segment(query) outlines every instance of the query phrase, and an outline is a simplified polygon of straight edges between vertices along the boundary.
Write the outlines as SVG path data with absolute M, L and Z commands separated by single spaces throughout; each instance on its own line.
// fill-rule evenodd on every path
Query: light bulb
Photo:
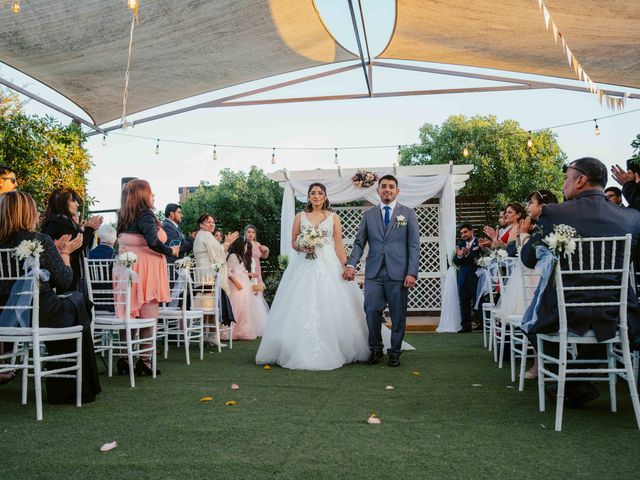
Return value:
M 598 120 L 594 119 L 595 125 L 595 135 L 598 136 L 601 134 L 600 129 L 597 123 L 597 121 Z
M 15 14 L 17 14 L 21 12 L 21 8 L 19 0 L 13 0 L 12 5 L 12 12 Z
M 527 142 L 528 149 L 529 147 L 530 149 L 533 145 L 533 141 L 531 136 L 531 132 L 529 130 L 529 136 Z
M 338 153 L 337 148 L 335 148 L 334 162 L 337 166 L 339 164 Z
M 106 135 L 103 135 L 102 141 L 102 145 L 105 146 L 106 146 L 107 142 L 107 138 Z
M 213 156 L 213 161 L 217 161 L 218 158 L 217 157 L 216 145 L 214 145 Z
M 271 164 L 275 165 L 276 164 L 275 149 L 276 148 L 273 148 L 271 160 Z
M 402 159 L 401 150 L 401 146 L 398 146 L 398 150 L 396 160 L 396 165 L 398 165 L 400 164 Z
M 128 0 L 127 3 L 128 9 L 133 10 L 135 10 L 138 6 L 138 0 Z
M 464 157 L 468 157 L 469 155 L 469 151 L 467 147 L 464 147 L 463 150 L 463 155 Z
M 158 138 L 155 150 L 155 154 L 158 155 L 160 154 L 159 140 Z

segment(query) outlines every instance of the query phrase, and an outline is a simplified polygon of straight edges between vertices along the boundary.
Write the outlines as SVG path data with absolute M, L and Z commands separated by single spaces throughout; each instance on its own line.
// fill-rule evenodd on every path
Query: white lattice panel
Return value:
M 440 230 L 439 213 L 439 204 L 430 204 L 421 206 L 415 209 L 420 228 L 420 260 L 419 277 L 415 288 L 410 291 L 408 309 L 412 311 L 426 311 L 441 310 L 441 281 L 446 267 L 441 264 L 446 257 L 442 249 L 439 237 Z M 352 247 L 363 213 L 371 207 L 338 207 L 334 209 L 340 217 L 342 225 L 344 243 L 347 256 L 351 253 Z M 363 268 L 359 264 L 357 270 L 359 274 Z

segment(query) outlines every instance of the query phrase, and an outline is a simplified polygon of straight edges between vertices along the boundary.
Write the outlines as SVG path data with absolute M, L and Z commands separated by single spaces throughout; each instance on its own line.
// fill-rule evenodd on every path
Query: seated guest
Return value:
M 73 278 L 70 256 L 82 243 L 82 239 L 79 235 L 72 239 L 68 236 L 62 236 L 57 247 L 48 235 L 36 233 L 38 214 L 34 200 L 26 193 L 16 191 L 5 194 L 0 209 L 2 220 L 0 224 L 0 248 L 16 248 L 23 240 L 38 240 L 44 249 L 40 256 L 40 268 L 49 272 L 49 280 L 40 280 L 39 303 L 39 327 L 52 328 L 60 328 L 83 325 L 82 348 L 82 401 L 87 403 L 95 400 L 95 396 L 101 391 L 97 370 L 91 330 L 91 313 L 89 303 L 84 294 L 73 290 L 63 297 L 57 295 L 55 291 L 69 291 Z M 46 378 L 47 403 L 76 403 L 76 391 L 75 378 Z M 75 351 L 76 339 L 47 342 L 47 350 L 50 355 L 58 355 Z M 0 304 L 7 305 L 15 281 L 2 281 L 0 285 Z M 60 365 L 50 361 L 48 368 L 59 368 L 67 364 Z
M 118 212 L 117 230 L 120 253 L 132 252 L 138 256 L 132 268 L 139 275 L 139 280 L 131 291 L 131 317 L 136 318 L 158 318 L 159 302 L 171 302 L 166 258 L 171 255 L 175 256 L 179 255 L 179 246 L 170 247 L 165 245 L 166 235 L 153 211 L 155 197 L 148 182 L 140 179 L 129 181 L 123 188 L 121 206 Z M 146 351 L 136 363 L 136 371 L 138 375 L 152 375 L 151 360 L 151 353 Z M 121 357 L 117 363 L 118 374 L 127 374 L 130 368 L 126 359 Z M 153 335 L 152 327 L 140 329 L 140 338 L 147 339 Z M 119 302 L 115 310 L 119 318 L 124 318 L 124 306 Z M 126 332 L 121 331 L 120 338 L 124 340 Z M 123 281 L 114 275 L 114 282 Z M 156 374 L 161 374 L 160 370 L 156 369 Z
M 231 303 L 236 324 L 233 330 L 233 340 L 253 340 L 262 335 L 267 322 L 267 311 L 264 302 L 255 301 L 249 275 L 251 267 L 251 243 L 239 236 L 230 246 L 227 262 Z
M 605 189 L 604 193 L 608 200 L 615 204 L 619 206 L 623 206 L 622 195 L 622 191 L 617 187 L 613 186 Z
M 115 228 L 108 224 L 102 224 L 97 232 L 98 245 L 89 252 L 88 259 L 110 259 L 114 258 L 114 246 L 116 239 L 117 233 Z
M 0 166 L 0 196 L 11 191 L 17 190 L 17 181 L 16 174 L 14 170 L 7 166 Z
M 524 233 L 524 245 L 521 252 L 521 259 L 526 266 L 534 268 L 537 262 L 535 250 L 545 236 L 551 233 L 556 225 L 565 224 L 575 228 L 579 237 L 599 237 L 633 235 L 632 257 L 637 256 L 640 236 L 640 212 L 621 208 L 607 200 L 602 190 L 607 181 L 607 169 L 597 158 L 579 158 L 565 166 L 563 191 L 566 202 L 559 204 L 544 206 L 538 222 L 539 227 L 529 239 Z M 615 335 L 619 315 L 617 307 L 603 308 L 567 308 L 568 328 L 575 333 L 581 336 L 592 330 L 599 341 L 610 339 Z M 542 294 L 537 313 L 538 321 L 529 329 L 533 342 L 537 333 L 557 332 L 558 328 L 558 314 L 556 288 L 554 282 L 549 282 Z M 568 382 L 565 405 L 576 408 L 600 395 L 592 382 Z M 630 293 L 628 303 L 628 318 L 629 338 L 634 342 L 640 339 L 640 313 L 636 296 Z M 614 301 L 612 291 L 598 291 L 589 290 L 567 292 L 567 302 L 582 301 L 588 298 L 598 301 Z M 578 344 L 579 358 L 590 359 L 604 358 L 604 345 L 582 345 Z M 583 274 L 578 277 L 564 279 L 567 286 L 588 286 L 602 281 L 603 277 Z M 557 353 L 557 345 L 550 344 L 548 348 L 550 353 Z M 563 256 L 560 260 L 564 265 L 568 260 Z M 553 388 L 548 392 L 553 398 Z
M 507 205 L 504 216 L 506 226 L 502 235 L 499 235 L 499 231 L 486 225 L 483 230 L 491 242 L 491 248 L 506 248 L 510 256 L 517 256 L 518 226 L 520 221 L 526 217 L 526 212 L 524 208 L 520 203 L 512 202 Z M 480 245 L 485 249 L 488 245 L 483 244 Z
M 80 198 L 72 189 L 58 189 L 51 192 L 41 229 L 42 233 L 49 235 L 54 241 L 65 235 L 71 235 L 72 240 L 78 236 L 82 237 L 82 247 L 71 253 L 71 265 L 73 272 L 73 280 L 68 290 L 86 291 L 83 281 L 83 259 L 94 239 L 94 233 L 100 226 L 103 220 L 103 216 L 92 216 L 84 225 L 80 225 L 77 220 Z
M 457 282 L 459 295 L 461 318 L 461 329 L 459 333 L 471 332 L 472 327 L 472 312 L 475 304 L 478 279 L 476 272 L 477 268 L 476 261 L 481 253 L 481 249 L 479 245 L 478 240 L 474 234 L 473 226 L 469 223 L 464 223 L 460 225 L 459 230 L 461 240 L 456 246 L 456 255 L 453 259 L 453 263 L 458 266 Z
M 182 210 L 180 205 L 171 203 L 165 207 L 165 218 L 162 223 L 162 227 L 166 234 L 167 238 L 166 245 L 171 246 L 177 245 L 181 248 L 178 257 L 172 255 L 167 257 L 167 263 L 174 263 L 177 258 L 181 258 L 189 254 L 193 248 L 193 239 L 184 235 L 180 228 L 183 216 Z
M 519 240 L 520 242 L 524 235 L 532 233 L 541 214 L 543 207 L 549 204 L 557 204 L 558 200 L 555 194 L 549 190 L 542 189 L 531 193 L 527 198 L 527 203 L 526 210 L 528 216 L 519 222 Z

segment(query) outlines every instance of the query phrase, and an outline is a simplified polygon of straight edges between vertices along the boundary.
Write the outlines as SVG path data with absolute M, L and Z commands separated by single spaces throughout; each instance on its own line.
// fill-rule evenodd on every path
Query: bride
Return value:
M 363 295 L 355 282 L 350 282 L 342 279 L 343 267 L 347 260 L 342 239 L 342 231 L 339 217 L 330 211 L 325 185 L 314 183 L 308 188 L 308 202 L 304 210 L 296 215 L 292 231 L 292 247 L 298 253 L 293 255 L 281 281 L 269 313 L 267 324 L 256 358 L 256 364 L 277 364 L 290 369 L 319 370 L 330 370 L 338 368 L 347 363 L 366 360 L 369 355 L 368 334 L 363 306 Z M 316 248 L 302 248 L 297 244 L 300 232 L 316 226 L 323 234 L 323 246 Z M 389 329 L 383 329 L 384 343 L 389 344 Z M 316 258 L 306 259 L 307 253 L 314 254 Z

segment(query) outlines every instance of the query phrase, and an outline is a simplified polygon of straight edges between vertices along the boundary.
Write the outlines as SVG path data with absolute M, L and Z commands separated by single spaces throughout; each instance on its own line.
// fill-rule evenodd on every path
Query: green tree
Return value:
M 20 189 L 32 195 L 40 209 L 44 209 L 49 194 L 56 188 L 72 188 L 85 200 L 85 207 L 93 202 L 86 194 L 86 175 L 92 164 L 87 150 L 83 147 L 86 137 L 79 126 L 75 124 L 64 125 L 50 116 L 28 116 L 22 113 L 19 101 L 16 96 L 0 91 L 0 164 L 9 166 L 16 171 Z
M 558 145 L 555 134 L 549 130 L 545 130 L 531 133 L 533 144 L 530 148 L 527 144 L 529 133 L 520 127 L 517 121 L 507 120 L 499 123 L 495 116 L 475 116 L 470 118 L 460 115 L 450 116 L 441 126 L 427 123 L 421 127 L 419 133 L 420 143 L 401 148 L 401 165 L 426 165 L 447 163 L 451 161 L 455 164 L 473 164 L 474 168 L 462 192 L 467 195 L 487 197 L 497 205 L 501 206 L 511 201 L 522 201 L 529 192 L 541 189 L 549 189 L 560 195 L 563 180 L 561 168 L 567 157 Z M 470 156 L 463 156 L 463 151 L 467 147 Z

